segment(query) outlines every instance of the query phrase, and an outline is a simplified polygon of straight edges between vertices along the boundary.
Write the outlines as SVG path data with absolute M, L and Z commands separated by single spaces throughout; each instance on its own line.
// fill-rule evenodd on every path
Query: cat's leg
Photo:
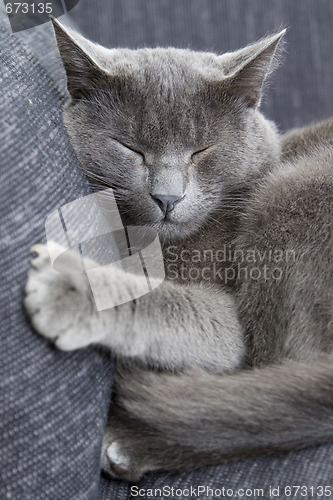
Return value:
M 221 376 L 208 373 L 199 369 L 175 374 L 129 368 L 117 370 L 115 381 L 115 396 L 104 441 L 102 467 L 114 477 L 120 477 L 135 481 L 147 471 L 161 469 L 180 472 L 200 466 L 218 464 L 228 460 L 263 456 L 327 442 L 333 440 L 333 355 L 323 354 L 316 357 L 313 353 L 309 370 L 309 361 L 299 362 L 289 360 L 282 365 L 239 371 L 235 373 Z
M 152 433 L 148 426 L 141 423 L 139 419 L 133 418 L 129 419 L 129 416 L 117 406 L 113 404 L 109 417 L 108 423 L 104 433 L 101 455 L 101 467 L 103 471 L 115 478 L 120 478 L 132 481 L 136 481 L 140 479 L 144 473 L 160 468 L 160 463 L 147 453 L 142 457 L 139 450 L 149 442 L 148 449 L 152 446 L 157 446 L 159 450 L 164 449 L 163 443 L 159 440 L 157 435 L 152 439 Z
M 282 160 L 294 160 L 298 157 L 303 157 L 306 155 L 312 154 L 322 146 L 333 146 L 333 119 L 331 118 L 308 126 L 292 129 L 281 136 L 282 154 Z
M 202 452 L 198 458 L 195 443 L 196 432 L 192 430 L 193 445 L 186 446 L 178 442 L 174 435 L 170 437 L 170 432 L 165 434 L 140 419 L 140 415 L 130 416 L 116 405 L 112 406 L 103 440 L 101 460 L 101 469 L 113 478 L 124 479 L 134 482 L 138 481 L 145 473 L 161 469 L 180 472 L 203 465 L 220 462 L 218 460 L 212 461 L 212 456 L 208 453 Z
M 181 471 L 201 465 L 219 462 L 219 460 L 212 461 L 212 455 L 204 450 L 197 457 L 196 440 L 197 429 L 191 429 L 190 433 L 192 442 L 184 445 L 178 438 L 177 433 L 173 433 L 173 423 L 161 431 L 144 418 L 140 419 L 141 407 L 137 407 L 138 412 L 128 412 L 122 405 L 121 397 L 116 395 L 112 405 L 104 435 L 101 456 L 101 466 L 103 471 L 114 478 L 126 479 L 133 482 L 137 481 L 147 472 L 161 469 L 175 471 Z M 115 391 L 117 392 L 125 374 L 128 382 L 138 373 L 134 368 L 134 372 L 129 368 L 122 368 L 120 378 L 118 370 L 115 377 Z M 164 404 L 168 404 L 162 397 L 160 401 L 161 421 L 163 421 Z M 184 391 L 183 402 L 186 398 L 186 391 Z M 135 406 L 135 398 L 132 401 Z M 124 389 L 126 393 L 126 383 Z
M 220 372 L 229 371 L 240 365 L 243 354 L 243 339 L 242 330 L 238 322 L 232 297 L 219 289 L 214 288 L 210 289 L 195 285 L 190 287 L 177 285 L 167 281 L 151 292 L 135 300 L 130 300 L 142 286 L 141 277 L 116 268 L 111 272 L 104 272 L 102 267 L 96 276 L 94 286 L 113 303 L 121 303 L 121 305 L 97 312 L 87 275 L 72 271 L 81 266 L 81 256 L 77 253 L 71 253 L 68 258 L 70 262 L 68 273 L 60 273 L 52 268 L 46 246 L 39 245 L 35 247 L 37 257 L 32 259 L 24 303 L 35 329 L 44 336 L 54 341 L 57 347 L 63 350 L 72 350 L 91 344 L 100 344 L 109 348 L 120 357 L 139 359 L 141 363 L 165 368 L 176 369 L 196 365 L 211 371 Z

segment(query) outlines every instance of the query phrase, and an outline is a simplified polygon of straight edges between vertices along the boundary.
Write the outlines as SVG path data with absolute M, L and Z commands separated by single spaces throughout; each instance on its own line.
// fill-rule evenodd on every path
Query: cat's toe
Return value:
M 55 243 L 46 245 L 37 244 L 30 249 L 34 254 L 32 259 L 25 290 L 25 295 L 23 301 L 25 309 L 33 327 L 39 334 L 54 342 L 58 348 L 67 351 L 83 347 L 97 341 L 102 337 L 102 333 L 94 314 L 95 311 L 90 287 L 86 275 L 76 272 L 74 264 L 81 261 L 80 256 L 74 252 L 68 252 L 69 260 L 72 264 L 73 273 L 62 273 L 52 268 L 50 256 L 63 253 L 67 250 Z
M 106 474 L 114 479 L 118 479 L 127 480 L 131 482 L 135 482 L 142 478 L 144 472 L 135 462 L 134 458 L 128 454 L 128 452 L 123 450 L 121 442 L 117 440 L 112 441 L 110 445 L 106 443 L 110 443 L 109 439 L 104 438 L 101 463 L 102 469 Z
M 34 244 L 30 249 L 30 251 L 33 255 L 32 260 L 31 258 L 30 264 L 33 269 L 38 270 L 45 266 L 46 265 L 51 265 L 50 255 L 49 253 L 48 246 L 43 244 Z
M 107 451 L 107 455 L 109 463 L 110 471 L 114 476 L 119 477 L 128 477 L 130 473 L 131 469 L 131 464 L 129 458 L 125 456 L 121 449 L 120 444 L 115 441 L 108 447 Z

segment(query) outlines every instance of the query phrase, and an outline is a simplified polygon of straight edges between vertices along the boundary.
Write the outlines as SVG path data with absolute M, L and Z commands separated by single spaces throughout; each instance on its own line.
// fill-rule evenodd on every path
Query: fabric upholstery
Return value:
M 86 350 L 70 353 L 60 353 L 33 332 L 26 320 L 22 306 L 22 290 L 27 277 L 30 245 L 43 240 L 45 236 L 44 223 L 48 214 L 65 203 L 89 193 L 88 183 L 83 176 L 62 124 L 61 110 L 65 95 L 59 93 L 56 83 L 44 70 L 33 49 L 34 37 L 29 38 L 29 43 L 23 45 L 17 36 L 10 34 L 2 20 L 0 30 L 1 90 L 0 111 L 0 200 L 1 228 L 0 251 L 1 284 L 0 299 L 1 308 L 0 377 L 0 498 L 33 500 L 40 499 L 97 499 L 98 495 L 100 446 L 106 419 L 112 379 L 112 366 L 108 355 L 102 355 L 93 350 Z M 36 28 L 44 40 L 39 47 L 51 46 L 50 26 Z

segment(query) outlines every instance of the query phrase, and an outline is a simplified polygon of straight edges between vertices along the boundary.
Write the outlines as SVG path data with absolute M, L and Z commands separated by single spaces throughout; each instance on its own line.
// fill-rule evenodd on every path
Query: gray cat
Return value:
M 156 469 L 182 470 L 232 459 L 259 456 L 325 442 L 333 438 L 333 355 L 332 351 L 333 273 L 332 189 L 333 185 L 333 123 L 328 122 L 280 136 L 274 124 L 258 111 L 265 80 L 278 61 L 284 31 L 237 51 L 221 55 L 176 49 L 106 50 L 53 21 L 60 54 L 67 74 L 68 88 L 71 98 L 64 111 L 64 122 L 80 163 L 95 189 L 113 187 L 124 225 L 146 225 L 158 231 L 164 252 L 166 280 L 149 294 L 100 313 L 96 312 L 85 275 L 60 273 L 51 268 L 47 248 L 38 244 L 26 288 L 25 306 L 36 330 L 65 351 L 96 343 L 108 347 L 118 356 L 115 393 L 102 449 L 102 467 L 113 476 L 136 480 L 145 472 Z M 118 269 L 112 278 L 101 275 L 97 284 L 108 297 L 126 300 L 142 279 Z M 83 304 L 85 311 L 75 309 L 75 304 Z M 73 266 L 80 256 L 72 254 Z

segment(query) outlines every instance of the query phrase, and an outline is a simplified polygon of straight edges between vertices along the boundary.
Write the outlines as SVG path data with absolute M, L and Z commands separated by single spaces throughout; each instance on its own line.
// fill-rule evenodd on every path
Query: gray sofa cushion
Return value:
M 21 305 L 22 289 L 27 276 L 30 245 L 43 240 L 45 219 L 54 209 L 89 192 L 89 188 L 69 143 L 62 124 L 61 109 L 64 99 L 53 79 L 44 69 L 34 52 L 39 46 L 30 32 L 24 45 L 16 35 L 11 35 L 3 18 L 0 29 L 1 89 L 0 112 L 0 203 L 1 225 L 0 256 L 1 287 L 0 296 L 1 332 L 0 355 L 0 498 L 33 500 L 40 499 L 97 499 L 98 495 L 100 449 L 110 396 L 112 377 L 112 365 L 108 356 L 99 354 L 91 349 L 66 354 L 57 351 L 34 333 L 27 322 Z M 49 25 L 38 28 L 44 49 L 51 42 Z

